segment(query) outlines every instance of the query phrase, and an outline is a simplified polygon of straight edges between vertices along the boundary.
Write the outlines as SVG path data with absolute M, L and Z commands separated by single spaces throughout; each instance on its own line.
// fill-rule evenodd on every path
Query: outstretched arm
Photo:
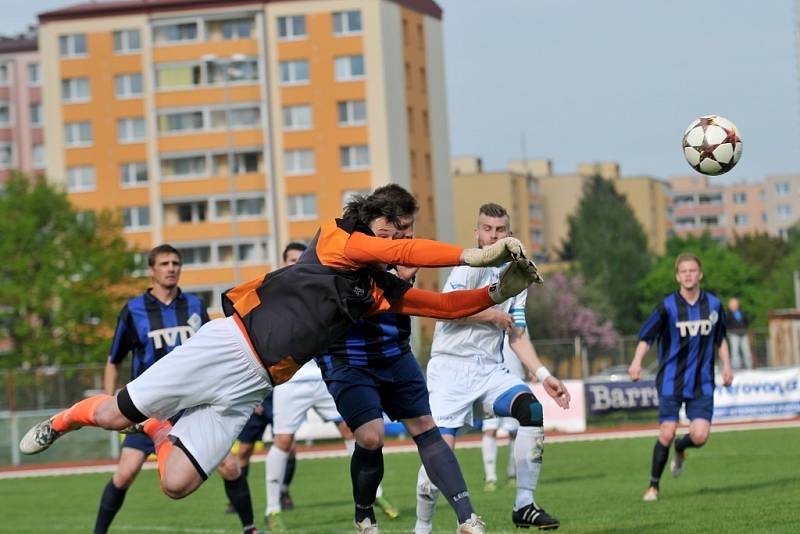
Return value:
M 482 288 L 441 293 L 412 288 L 407 291 L 402 298 L 397 301 L 387 310 L 391 312 L 442 319 L 456 319 L 471 315 L 490 307 L 495 304 L 489 293 L 489 286 Z
M 401 265 L 409 267 L 441 267 L 461 265 L 462 247 L 425 239 L 398 239 L 394 240 L 371 236 L 358 232 L 353 232 L 344 246 L 344 253 L 349 260 L 361 264 L 375 264 L 379 263 Z

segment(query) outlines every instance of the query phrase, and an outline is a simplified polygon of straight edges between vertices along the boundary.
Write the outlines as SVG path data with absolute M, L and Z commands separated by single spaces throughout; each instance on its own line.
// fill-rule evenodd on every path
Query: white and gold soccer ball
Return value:
M 733 122 L 723 117 L 715 115 L 707 115 L 694 120 L 685 131 L 682 144 L 684 155 L 687 161 L 696 171 L 708 175 L 719 175 L 725 173 L 733 168 L 741 157 L 743 145 L 737 128 Z

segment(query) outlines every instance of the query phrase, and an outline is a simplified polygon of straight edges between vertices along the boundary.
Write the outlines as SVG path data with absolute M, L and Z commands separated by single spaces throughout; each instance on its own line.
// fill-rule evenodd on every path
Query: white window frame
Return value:
M 39 127 L 43 126 L 44 122 L 44 118 L 43 113 L 44 111 L 42 102 L 34 102 L 29 104 L 29 110 L 30 122 L 31 126 L 35 127 Z
M 141 98 L 144 94 L 144 83 L 143 74 L 138 72 L 129 73 L 119 74 L 114 76 L 114 81 L 115 97 L 120 100 L 136 98 Z M 133 81 L 137 76 L 139 79 L 141 88 L 140 92 L 134 92 Z M 118 81 L 122 81 L 122 86 L 123 92 L 119 93 Z
M 340 147 L 340 169 L 343 171 L 360 171 L 370 169 L 369 146 L 366 144 L 348 145 Z
M 173 46 L 177 45 L 197 43 L 205 40 L 205 25 L 200 18 L 193 17 L 189 18 L 173 19 L 167 21 L 163 21 L 153 24 L 152 29 L 152 37 L 153 45 L 157 47 L 164 46 Z M 170 26 L 189 25 L 187 24 L 195 24 L 196 28 L 196 36 L 192 39 L 160 40 L 158 35 L 159 31 Z
M 41 143 L 32 145 L 31 153 L 32 169 L 42 169 L 46 168 L 46 152 L 45 145 Z
M 342 36 L 357 35 L 363 33 L 363 18 L 361 15 L 361 11 L 357 10 L 350 10 L 346 11 L 338 11 L 333 13 L 333 35 L 338 36 Z M 356 29 L 350 28 L 350 20 L 349 16 L 354 13 L 358 14 L 358 28 Z M 341 29 L 337 32 L 337 18 Z
M 97 185 L 96 170 L 94 166 L 89 165 L 83 166 L 75 166 L 66 168 L 66 180 L 65 184 L 68 193 L 92 192 L 96 191 Z
M 36 62 L 32 62 L 27 64 L 26 70 L 28 79 L 28 85 L 34 87 L 41 86 L 41 67 L 40 63 Z M 35 76 L 31 75 L 35 72 Z
M 115 55 L 120 55 L 138 53 L 142 51 L 142 39 L 140 29 L 124 29 L 114 31 L 112 37 L 112 47 Z M 137 49 L 131 46 L 131 34 L 138 34 L 139 45 Z M 116 45 L 116 38 L 119 34 L 121 47 L 117 48 Z
M 207 109 L 203 108 L 178 108 L 174 109 L 162 110 L 157 114 L 157 127 L 159 136 L 181 135 L 200 132 L 209 130 L 210 128 L 208 113 Z M 185 114 L 194 114 L 199 112 L 201 115 L 201 119 L 202 125 L 198 128 L 192 128 L 169 130 L 161 131 L 161 124 L 162 116 L 178 115 Z
M 748 203 L 747 202 L 747 193 L 743 191 L 737 191 L 732 194 L 733 199 L 733 203 L 739 205 Z
M 122 144 L 140 143 L 146 141 L 146 125 L 144 117 L 129 117 L 117 119 L 117 142 Z M 136 133 L 137 127 L 140 123 L 141 127 L 141 136 L 137 138 Z
M 194 180 L 204 178 L 210 176 L 212 164 L 209 154 L 200 152 L 193 152 L 191 153 L 168 154 L 160 156 L 158 169 L 159 179 L 163 181 L 173 181 Z M 200 173 L 179 174 L 165 175 L 163 172 L 164 161 L 184 159 L 200 159 L 201 157 L 204 161 L 204 170 Z
M 792 216 L 792 206 L 789 204 L 781 204 L 776 207 L 776 214 L 779 219 L 790 219 Z
M 7 152 L 8 156 L 8 162 L 3 162 L 1 157 L 0 160 L 0 169 L 10 169 L 15 167 L 15 154 L 14 145 L 9 142 L 2 142 L 0 145 L 0 152 Z
M 776 195 L 780 197 L 789 195 L 791 191 L 791 185 L 787 182 L 775 182 L 775 189 Z
M 7 117 L 8 117 L 6 122 L 0 122 L 0 128 L 6 128 L 10 127 L 14 125 L 14 110 L 12 102 L 9 100 L 0 101 L 0 107 L 6 106 L 7 110 Z
M 66 78 L 61 80 L 62 103 L 85 103 L 91 101 L 91 83 L 89 77 L 76 77 L 74 78 Z M 82 95 L 78 94 L 82 88 L 86 88 L 86 94 Z
M 251 39 L 256 32 L 255 21 L 252 16 L 243 16 L 241 17 L 226 18 L 218 21 L 220 25 L 220 34 L 224 40 Z M 248 35 L 240 35 L 240 23 L 245 21 L 249 24 Z M 234 29 L 230 37 L 225 36 L 225 24 L 232 24 Z
M 123 232 L 137 232 L 146 231 L 150 229 L 152 225 L 152 215 L 149 204 L 142 206 L 133 206 L 123 207 L 121 216 L 123 223 Z M 124 225 L 125 214 L 126 210 L 130 215 L 131 225 L 127 226 Z M 147 214 L 147 223 L 143 225 L 140 219 L 144 218 L 140 215 L 145 211 Z
M 77 33 L 59 35 L 58 39 L 59 53 L 59 57 L 64 58 L 82 58 L 88 56 L 88 41 L 86 33 Z M 84 51 L 82 52 L 77 52 L 77 42 L 82 36 Z
M 310 65 L 308 60 L 304 59 L 291 60 L 281 61 L 279 67 L 280 72 L 279 77 L 281 86 L 289 86 L 308 85 L 310 82 Z M 305 63 L 307 78 L 303 79 L 297 79 L 297 65 Z M 284 64 L 288 70 L 288 79 L 284 80 Z
M 76 121 L 74 122 L 68 122 L 64 123 L 64 146 L 72 148 L 88 147 L 93 145 L 93 127 L 91 121 Z M 88 125 L 89 139 L 69 140 L 71 130 L 74 133 L 76 138 L 80 138 L 81 128 L 82 125 Z
M 308 33 L 305 15 L 288 15 L 277 17 L 276 21 L 278 40 L 281 41 L 287 41 L 302 40 L 308 38 Z M 302 34 L 300 29 L 295 28 L 297 20 L 302 20 Z M 281 30 L 282 20 L 286 31 L 284 35 Z
M 149 184 L 149 170 L 146 161 L 134 161 L 132 162 L 124 162 L 119 164 L 120 180 L 120 187 L 124 189 L 129 189 L 145 187 Z M 145 181 L 137 181 L 138 171 L 143 168 L 145 172 Z
M 310 175 L 316 173 L 315 164 L 315 154 L 313 149 L 309 148 L 304 148 L 300 149 L 288 149 L 284 151 L 284 174 L 287 176 L 295 176 Z M 303 167 L 303 156 L 310 154 L 311 167 Z M 289 163 L 291 162 L 292 164 L 291 169 Z M 297 164 L 296 168 L 293 166 Z
M 191 268 L 200 267 L 205 268 L 211 265 L 218 264 L 217 246 L 212 243 L 206 242 L 205 243 L 201 242 L 199 243 L 196 242 L 183 246 L 174 247 L 181 251 L 182 256 L 185 258 L 189 255 L 184 252 L 188 249 L 202 249 L 209 248 L 208 260 L 204 262 L 193 262 L 187 263 L 184 259 L 184 266 Z
M 366 102 L 363 98 L 358 100 L 337 101 L 337 115 L 338 125 L 343 127 L 358 126 L 365 125 L 367 122 L 367 111 Z M 363 107 L 363 111 L 364 119 L 360 120 L 356 118 L 356 106 L 360 103 Z M 343 122 L 340 112 L 344 108 L 346 118 Z
M 12 61 L 0 61 L 0 73 L 4 73 L 0 77 L 0 87 L 6 87 L 11 85 L 13 80 L 13 68 Z
M 749 223 L 749 218 L 747 214 L 745 213 L 739 213 L 734 215 L 734 225 L 737 226 L 747 226 Z
M 352 55 L 340 56 L 335 57 L 334 76 L 336 81 L 345 82 L 363 80 L 366 76 L 366 66 L 364 62 L 364 58 L 362 54 L 356 54 Z M 363 73 L 359 74 L 354 73 L 353 63 L 356 57 L 361 59 Z
M 319 211 L 317 195 L 313 193 L 306 193 L 308 194 L 288 195 L 287 200 L 287 212 L 289 221 L 313 220 L 318 218 L 318 211 Z M 314 212 L 305 212 L 304 200 L 313 198 Z
M 312 129 L 313 125 L 313 111 L 310 104 L 296 104 L 292 105 L 284 106 L 282 110 L 282 119 L 283 129 L 287 131 L 300 131 Z M 308 123 L 301 123 L 296 114 L 300 114 L 300 119 L 306 118 L 302 116 L 305 111 L 307 111 Z

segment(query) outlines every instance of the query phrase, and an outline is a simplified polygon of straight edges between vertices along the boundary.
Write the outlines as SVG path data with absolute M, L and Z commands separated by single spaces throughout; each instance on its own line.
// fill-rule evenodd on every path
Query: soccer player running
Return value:
M 712 293 L 701 289 L 700 285 L 703 275 L 701 260 L 692 254 L 681 254 L 676 258 L 675 269 L 679 290 L 665 297 L 656 307 L 641 329 L 634 357 L 628 371 L 632 381 L 641 379 L 643 358 L 654 341 L 659 341 L 658 359 L 659 365 L 656 381 L 659 398 L 659 435 L 653 451 L 650 482 L 643 498 L 644 501 L 657 501 L 659 497 L 659 482 L 669 455 L 669 449 L 675 437 L 681 405 L 685 404 L 687 416 L 690 420 L 689 432 L 675 442 L 675 455 L 671 464 L 671 473 L 677 477 L 682 473 L 687 448 L 704 446 L 709 436 L 713 412 L 714 374 L 715 353 L 718 352 L 722 365 L 723 385 L 730 385 L 733 379 L 725 330 L 724 309 L 719 299 Z
M 551 375 L 541 363 L 527 334 L 524 319 L 526 296 L 524 291 L 509 300 L 459 321 L 437 322 L 427 372 L 428 387 L 433 417 L 450 449 L 455 447 L 457 430 L 473 423 L 473 405 L 480 405 L 484 416 L 514 417 L 520 424 L 514 446 L 517 480 L 516 497 L 512 512 L 512 521 L 517 527 L 548 529 L 557 529 L 561 523 L 536 504 L 534 497 L 541 469 L 544 438 L 542 406 L 526 383 L 516 375 L 510 373 L 503 363 L 502 349 L 507 334 L 510 346 L 524 366 L 541 381 L 546 392 L 564 409 L 569 407 L 570 395 L 563 383 Z M 501 205 L 489 203 L 480 206 L 475 236 L 480 248 L 488 249 L 510 234 L 508 213 Z M 430 533 L 440 486 L 431 475 L 426 464 L 420 468 L 417 484 L 417 511 L 416 534 Z M 501 274 L 499 268 L 467 269 L 456 267 L 445 282 L 445 291 L 466 290 L 495 282 Z M 514 318 L 512 325 L 507 318 L 509 314 Z
M 116 396 L 95 394 L 31 428 L 20 441 L 21 453 L 36 454 L 50 447 L 58 437 L 87 425 L 118 431 L 143 422 L 142 430 L 154 441 L 163 493 L 172 498 L 182 498 L 194 492 L 229 453 L 232 444 L 252 412 L 274 386 L 286 382 L 302 366 L 347 332 L 354 323 L 371 313 L 394 312 L 438 318 L 456 318 L 473 314 L 519 293 L 540 276 L 534 263 L 524 258 L 522 243 L 510 237 L 486 249 L 467 249 L 430 240 L 393 240 L 376 237 L 371 226 L 401 226 L 404 219 L 396 201 L 380 199 L 367 210 L 324 222 L 298 264 L 278 270 L 225 292 L 224 308 L 232 315 L 206 323 L 196 334 L 118 392 Z M 502 265 L 510 260 L 511 264 L 496 284 L 477 289 L 443 294 L 413 288 L 406 282 L 386 273 L 385 264 L 398 264 L 426 267 Z M 183 410 L 187 410 L 173 427 L 168 418 Z
M 120 365 L 129 352 L 133 354 L 132 379 L 136 378 L 156 362 L 194 335 L 201 326 L 209 321 L 204 303 L 196 295 L 182 292 L 178 286 L 182 264 L 180 252 L 171 246 L 166 244 L 153 248 L 147 256 L 153 286 L 140 295 L 129 300 L 120 313 L 104 375 L 104 388 L 106 395 L 113 395 L 118 385 Z M 148 436 L 138 433 L 126 435 L 123 441 L 117 470 L 105 487 L 100 502 L 94 530 L 94 534 L 105 534 L 124 501 L 126 493 L 140 471 L 148 455 L 155 452 L 154 443 Z M 256 532 L 253 522 L 252 502 L 246 478 L 242 476 L 236 461 L 229 454 L 218 469 L 225 482 L 225 489 L 233 507 L 242 522 L 245 534 Z

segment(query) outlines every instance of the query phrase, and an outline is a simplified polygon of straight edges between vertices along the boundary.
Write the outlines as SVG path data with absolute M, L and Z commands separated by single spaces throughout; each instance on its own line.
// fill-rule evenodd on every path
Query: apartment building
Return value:
M 441 10 L 432 0 L 124 0 L 107 3 L 88 3 L 40 14 L 39 50 L 47 82 L 44 86 L 48 177 L 65 186 L 73 203 L 85 210 L 111 209 L 120 213 L 127 238 L 142 250 L 166 241 L 181 249 L 184 256 L 183 287 L 204 294 L 212 309 L 219 309 L 219 292 L 235 283 L 256 277 L 277 266 L 279 253 L 288 241 L 311 239 L 321 219 L 337 216 L 350 196 L 393 181 L 412 190 L 421 202 L 416 235 L 452 241 L 452 205 L 444 80 Z M 421 275 L 418 285 L 430 289 L 439 285 L 436 271 Z
M 711 183 L 708 176 L 698 174 L 689 176 L 676 176 L 668 178 L 672 190 L 673 228 L 675 234 L 681 237 L 701 235 L 707 231 L 713 239 L 723 241 L 727 236 L 727 222 L 725 206 L 725 191 L 723 187 Z
M 765 177 L 764 186 L 764 212 L 766 216 L 765 225 L 769 234 L 786 238 L 789 228 L 800 223 L 800 175 L 773 175 Z
M 45 153 L 42 128 L 44 119 L 42 106 L 41 91 L 42 74 L 40 69 L 36 32 L 30 29 L 27 33 L 12 37 L 0 37 L 0 183 L 6 180 L 14 168 L 29 173 L 43 172 L 45 164 Z
M 747 235 L 767 232 L 767 212 L 764 204 L 765 198 L 764 182 L 741 182 L 729 184 L 724 187 L 724 194 L 726 239 L 730 242 L 735 240 L 737 236 Z

